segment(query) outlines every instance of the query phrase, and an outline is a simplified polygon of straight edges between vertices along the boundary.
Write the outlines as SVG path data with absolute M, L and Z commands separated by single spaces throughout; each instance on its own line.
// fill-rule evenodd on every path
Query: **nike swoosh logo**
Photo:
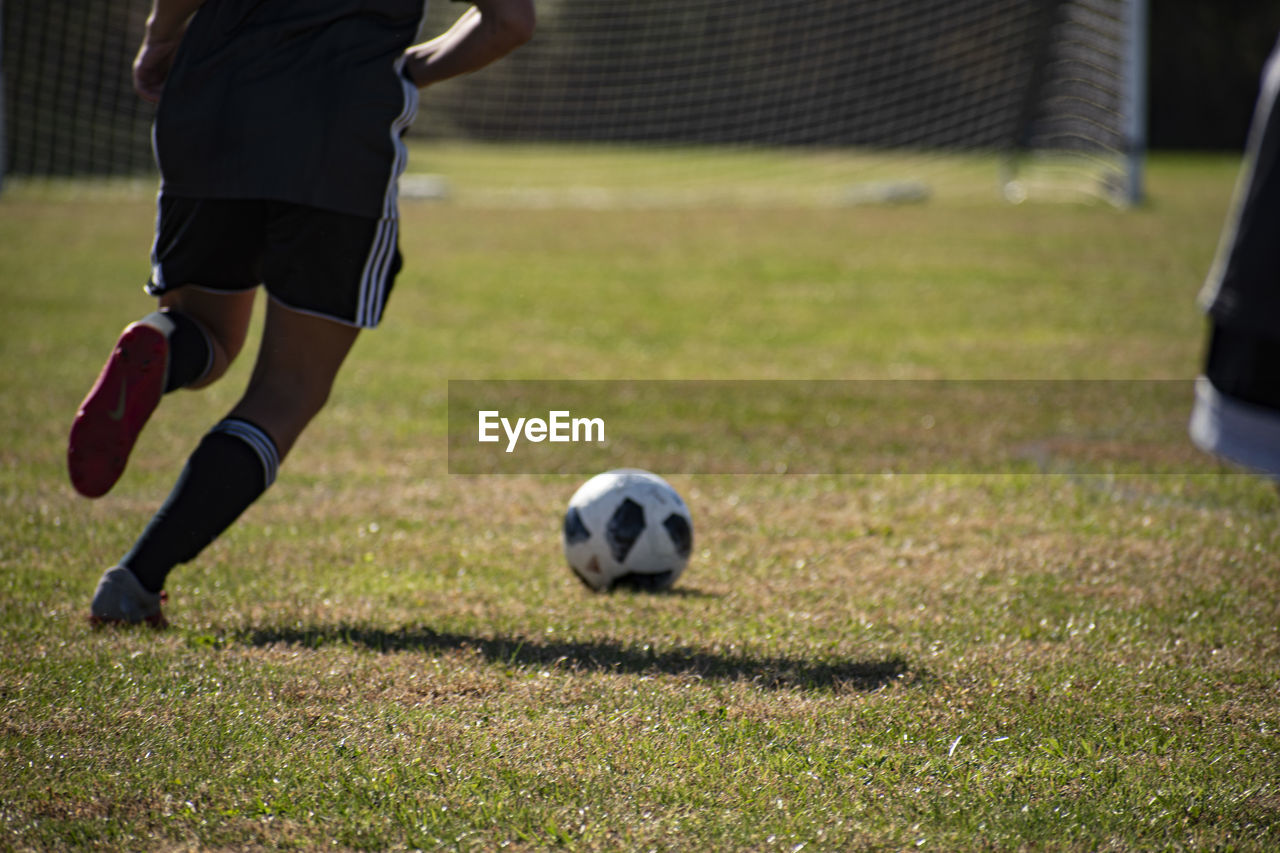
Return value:
M 121 421 L 124 417 L 126 405 L 126 397 L 127 383 L 122 383 L 117 407 L 108 413 L 108 417 L 113 421 Z

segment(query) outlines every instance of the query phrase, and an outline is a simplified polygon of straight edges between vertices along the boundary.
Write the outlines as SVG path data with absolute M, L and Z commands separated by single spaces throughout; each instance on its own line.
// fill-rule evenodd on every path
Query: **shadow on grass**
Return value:
M 585 672 L 614 672 L 635 675 L 663 674 L 729 681 L 746 681 L 771 689 L 875 691 L 896 682 L 918 682 L 922 674 L 911 671 L 903 658 L 856 661 L 812 661 L 787 657 L 724 653 L 687 647 L 657 650 L 647 646 L 625 645 L 609 641 L 553 641 L 512 636 L 486 637 L 435 631 L 426 627 L 407 627 L 393 630 L 350 624 L 304 627 L 268 627 L 243 631 L 234 639 L 250 646 L 293 645 L 311 648 L 340 644 L 382 653 L 474 651 L 492 663 L 513 667 L 556 667 Z

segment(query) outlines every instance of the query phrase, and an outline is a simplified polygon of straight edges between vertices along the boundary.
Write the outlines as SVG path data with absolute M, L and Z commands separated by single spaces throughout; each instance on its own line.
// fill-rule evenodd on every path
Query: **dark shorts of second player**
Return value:
M 161 194 L 148 293 L 158 296 L 184 285 L 225 292 L 245 291 L 263 285 L 271 297 L 288 308 L 363 328 L 377 327 L 401 265 L 397 218 L 369 218 L 280 201 L 233 199 L 191 199 Z

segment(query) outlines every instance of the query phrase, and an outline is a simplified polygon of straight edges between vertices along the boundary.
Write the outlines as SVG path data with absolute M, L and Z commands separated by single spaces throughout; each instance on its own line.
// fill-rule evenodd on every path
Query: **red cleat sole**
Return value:
M 68 469 L 72 485 L 83 496 L 93 498 L 106 494 L 120 478 L 139 434 L 158 404 L 163 393 L 167 368 L 168 342 L 163 333 L 151 326 L 134 323 L 123 332 L 96 382 L 80 406 L 70 431 L 68 447 Z

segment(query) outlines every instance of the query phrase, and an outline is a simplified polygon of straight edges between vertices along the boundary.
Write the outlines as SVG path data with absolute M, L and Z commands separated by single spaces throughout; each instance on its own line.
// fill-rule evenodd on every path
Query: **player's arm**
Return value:
M 141 97 L 152 102 L 158 101 L 178 48 L 190 19 L 207 0 L 153 0 L 152 9 L 147 21 L 144 39 L 133 64 L 133 76 L 135 88 Z
M 473 0 L 473 5 L 443 34 L 429 41 L 410 47 L 406 52 L 406 73 L 418 87 L 425 87 L 437 82 L 477 70 L 505 56 L 528 41 L 532 37 L 536 21 L 533 0 Z

